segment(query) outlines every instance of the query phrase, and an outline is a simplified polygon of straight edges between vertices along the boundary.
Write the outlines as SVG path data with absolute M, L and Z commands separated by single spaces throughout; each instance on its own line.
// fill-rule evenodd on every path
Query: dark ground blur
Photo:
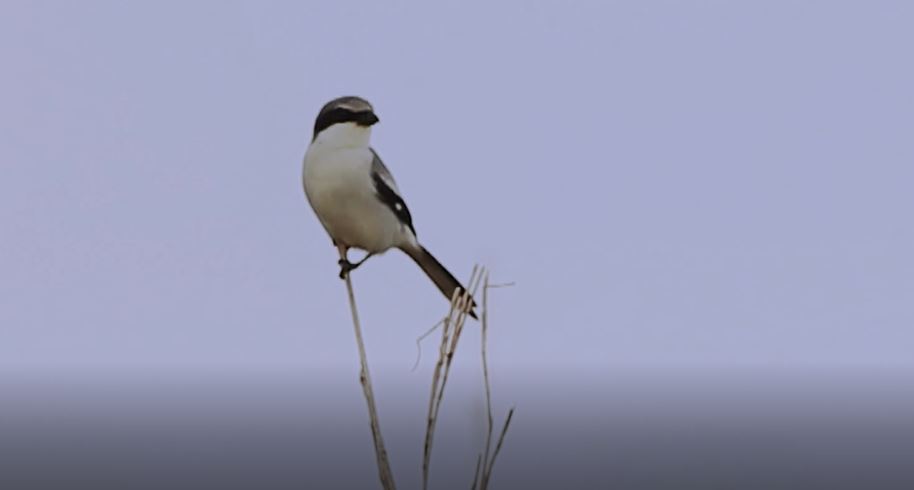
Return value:
M 868 374 L 810 373 L 703 375 L 671 372 L 650 373 L 588 374 L 516 377 L 509 392 L 518 410 L 493 476 L 492 488 L 735 489 L 825 488 L 914 489 L 914 383 L 909 376 L 885 372 Z M 320 380 L 311 373 L 290 373 L 167 375 L 3 374 L 0 395 L 0 488 L 12 490 L 55 489 L 229 489 L 378 488 L 366 414 L 356 378 L 338 373 Z M 432 488 L 468 488 L 482 433 L 480 399 L 457 384 L 446 396 L 432 467 Z M 417 378 L 413 387 L 378 389 L 383 428 L 400 488 L 418 488 L 426 388 Z M 508 405 L 496 389 L 498 421 Z

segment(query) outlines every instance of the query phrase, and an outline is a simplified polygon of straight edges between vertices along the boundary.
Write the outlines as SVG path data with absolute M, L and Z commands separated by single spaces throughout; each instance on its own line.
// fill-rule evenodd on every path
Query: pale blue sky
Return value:
M 690 366 L 911 365 L 914 340 L 914 66 L 910 61 L 914 7 L 908 2 L 465 2 L 5 2 L 0 9 L 0 226 L 0 369 L 269 366 L 354 364 L 356 360 L 343 285 L 336 277 L 336 254 L 303 197 L 298 176 L 315 114 L 329 98 L 357 93 L 371 100 L 381 118 L 373 143 L 398 180 L 423 242 L 457 275 L 466 278 L 475 262 L 489 266 L 496 281 L 516 281 L 516 287 L 493 292 L 491 351 L 493 367 L 568 365 Z M 370 355 L 375 362 L 412 366 L 416 339 L 444 313 L 447 305 L 421 271 L 398 251 L 370 261 L 354 275 Z

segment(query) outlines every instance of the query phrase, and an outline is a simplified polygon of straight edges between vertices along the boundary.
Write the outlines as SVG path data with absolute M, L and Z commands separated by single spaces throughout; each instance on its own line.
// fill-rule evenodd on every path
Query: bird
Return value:
M 303 159 L 302 170 L 302 183 L 307 200 L 340 254 L 340 278 L 344 279 L 370 257 L 382 254 L 392 248 L 397 248 L 413 259 L 449 301 L 456 292 L 462 294 L 467 290 L 418 240 L 411 214 L 391 173 L 371 145 L 371 128 L 380 121 L 372 106 L 366 99 L 356 96 L 342 96 L 327 102 L 319 112 L 315 120 L 312 139 Z M 350 263 L 347 255 L 350 248 L 362 249 L 367 254 L 356 263 Z M 466 313 L 476 320 L 475 303 L 470 297 Z

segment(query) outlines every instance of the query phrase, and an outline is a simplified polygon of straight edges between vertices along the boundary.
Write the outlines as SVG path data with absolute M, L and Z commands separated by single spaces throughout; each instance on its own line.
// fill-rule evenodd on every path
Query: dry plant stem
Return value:
M 469 288 L 461 294 L 458 290 L 452 298 L 449 312 L 442 324 L 442 337 L 439 349 L 439 355 L 433 375 L 427 418 L 427 423 L 423 459 L 423 489 L 427 489 L 430 464 L 430 459 L 436 425 L 445 387 L 454 353 L 467 316 L 467 307 L 478 288 L 481 276 L 478 266 L 473 269 L 469 283 Z
M 457 316 L 453 323 L 453 331 L 450 344 L 446 350 L 446 361 L 441 381 L 441 385 L 438 392 L 438 398 L 435 408 L 435 413 L 436 419 L 438 410 L 439 410 L 454 354 L 455 354 L 458 342 L 468 315 L 466 309 L 469 305 L 471 296 L 476 295 L 482 275 L 482 270 L 477 271 L 475 267 L 472 275 L 471 275 L 469 292 L 465 292 L 456 298 Z
M 503 427 L 494 452 L 489 459 L 493 430 L 493 420 L 491 400 L 491 393 L 487 359 L 488 299 L 488 289 L 495 286 L 489 284 L 489 276 L 486 272 L 483 289 L 483 298 L 481 320 L 481 355 L 485 388 L 487 415 L 487 433 L 483 460 L 483 466 L 481 476 L 478 467 L 474 481 L 473 489 L 479 488 L 479 490 L 487 490 L 492 470 L 510 424 L 515 409 L 510 409 Z
M 430 458 L 433 441 L 434 431 L 437 419 L 438 405 L 440 398 L 438 395 L 439 391 L 442 387 L 440 383 L 442 370 L 447 356 L 447 342 L 452 329 L 454 320 L 453 315 L 457 301 L 457 297 L 452 301 L 451 310 L 448 315 L 444 320 L 442 326 L 442 340 L 439 349 L 439 355 L 433 375 L 427 418 L 426 436 L 424 445 L 423 460 L 423 489 L 427 489 L 430 464 Z
M 484 472 L 482 484 L 480 486 L 480 490 L 487 490 L 489 481 L 497 456 L 501 449 L 507 432 L 514 413 L 514 408 L 512 407 L 508 413 L 504 425 L 491 460 L 489 461 L 487 469 Z
M 441 325 L 444 323 L 445 319 L 442 319 L 419 337 L 416 340 L 417 352 L 417 356 L 416 361 L 414 365 L 411 369 L 411 371 L 415 371 L 419 364 L 421 360 L 421 341 L 423 340 L 437 329 Z
M 386 490 L 392 490 L 396 488 L 382 436 L 370 377 L 366 351 L 364 345 L 353 289 L 349 273 L 345 273 L 345 279 L 352 316 L 354 329 L 358 347 L 361 365 L 360 380 L 368 408 L 376 458 L 382 487 Z M 346 249 L 340 246 L 339 250 L 341 259 L 347 260 Z
M 472 485 L 471 490 L 476 490 L 480 479 L 480 472 L 482 460 L 482 454 L 479 454 L 477 460 L 476 468 L 474 472 L 473 484 Z
M 491 394 L 487 360 L 487 350 L 488 302 L 489 276 L 486 272 L 483 290 L 483 303 L 481 327 L 481 356 L 483 371 L 486 401 L 487 415 L 487 434 L 483 461 L 488 465 L 490 448 L 493 429 L 493 419 L 491 401 Z

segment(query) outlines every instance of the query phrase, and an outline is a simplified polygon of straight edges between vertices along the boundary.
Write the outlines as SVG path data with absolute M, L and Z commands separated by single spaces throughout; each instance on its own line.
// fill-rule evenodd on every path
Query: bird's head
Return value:
M 324 131 L 339 125 L 345 125 L 355 128 L 367 129 L 379 121 L 370 103 L 365 99 L 355 96 L 344 96 L 332 100 L 323 106 L 315 121 L 313 138 L 315 139 Z

